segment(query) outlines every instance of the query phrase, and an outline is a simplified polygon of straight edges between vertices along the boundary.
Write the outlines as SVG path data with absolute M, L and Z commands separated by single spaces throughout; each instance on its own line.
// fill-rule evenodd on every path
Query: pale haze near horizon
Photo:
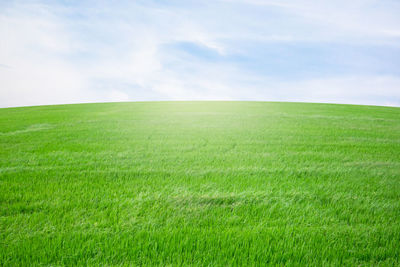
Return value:
M 387 0 L 372 1 L 366 0 L 345 1 L 271 0 L 163 1 L 0 1 L 0 107 L 97 102 L 181 100 L 242 100 L 341 103 L 400 106 L 400 12 L 400 2 Z

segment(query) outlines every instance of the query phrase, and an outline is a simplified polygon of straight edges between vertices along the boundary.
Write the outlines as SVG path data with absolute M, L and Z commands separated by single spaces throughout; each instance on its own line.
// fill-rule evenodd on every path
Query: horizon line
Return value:
M 140 100 L 136 101 L 110 101 L 88 102 L 65 103 L 45 104 L 32 105 L 10 106 L 0 107 L 0 109 L 16 109 L 21 108 L 44 107 L 60 106 L 73 105 L 77 105 L 100 104 L 115 104 L 122 103 L 120 104 L 127 103 L 151 103 L 172 102 L 247 102 L 270 103 L 277 103 L 300 104 L 313 104 L 336 105 L 360 106 L 369 107 L 373 107 L 396 108 L 400 108 L 400 106 L 385 105 L 363 104 L 349 103 L 327 102 L 319 102 L 297 101 L 285 101 L 251 100 Z

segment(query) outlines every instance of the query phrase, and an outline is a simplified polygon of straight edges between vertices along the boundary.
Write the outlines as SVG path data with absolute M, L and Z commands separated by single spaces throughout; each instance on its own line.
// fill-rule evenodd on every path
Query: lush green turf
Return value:
M 292 265 L 400 265 L 400 108 L 318 104 L 245 102 L 151 102 L 68 105 L 0 109 L 0 264 L 13 266 L 33 264 L 54 265 L 260 265 L 271 264 Z

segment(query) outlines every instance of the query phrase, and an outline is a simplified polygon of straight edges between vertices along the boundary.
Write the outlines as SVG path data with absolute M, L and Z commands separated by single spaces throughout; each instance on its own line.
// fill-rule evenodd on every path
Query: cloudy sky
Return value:
M 47 104 L 91 102 L 164 100 L 245 100 L 327 102 L 400 106 L 400 0 L 234 0 L 192 1 L 188 0 L 74 1 L 12 1 L 2 0 L 0 6 L 0 107 Z

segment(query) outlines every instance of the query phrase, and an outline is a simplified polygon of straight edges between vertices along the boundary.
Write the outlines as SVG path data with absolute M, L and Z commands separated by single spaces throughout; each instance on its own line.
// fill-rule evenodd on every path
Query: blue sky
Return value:
M 164 100 L 236 100 L 291 101 L 366 104 L 400 106 L 400 12 L 400 1 L 382 0 L 334 0 L 225 0 L 203 1 L 144 1 L 0 1 L 0 8 L 0 91 L 0 107 L 49 104 L 92 102 Z

